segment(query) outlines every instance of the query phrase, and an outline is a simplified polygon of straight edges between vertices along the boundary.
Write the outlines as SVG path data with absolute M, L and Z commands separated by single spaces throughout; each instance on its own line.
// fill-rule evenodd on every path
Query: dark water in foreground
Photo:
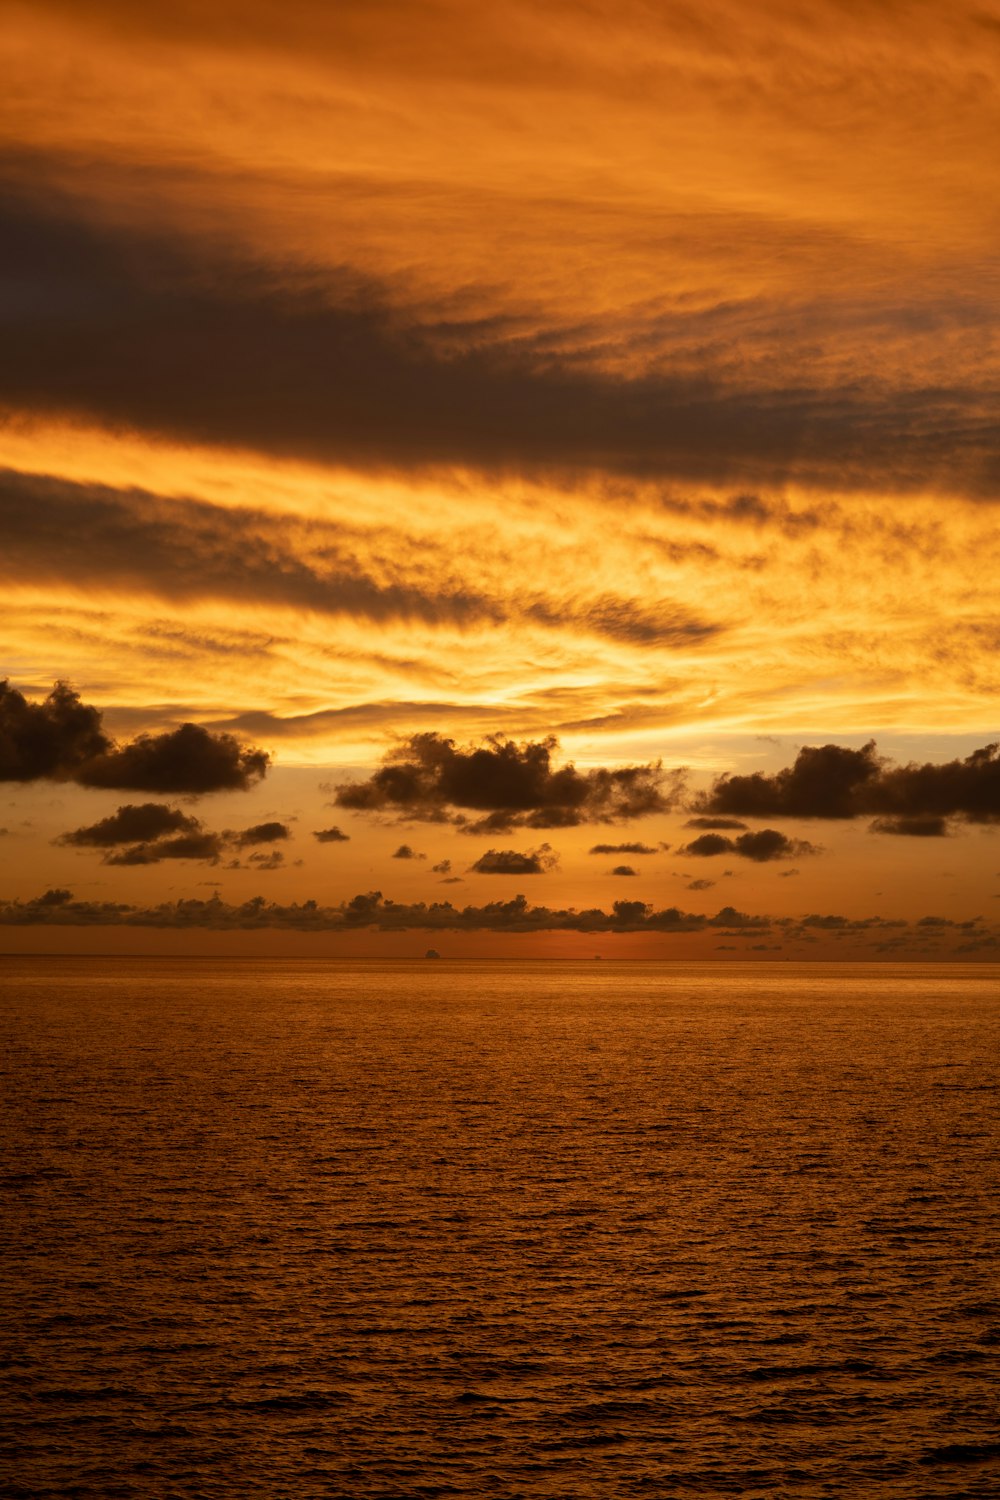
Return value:
M 1000 1496 L 1000 1193 L 1000 969 L 976 968 L 33 960 L 0 960 L 3 1132 L 2 1258 L 5 1343 L 0 1380 L 4 1417 L 2 1496 L 281 1497 Z

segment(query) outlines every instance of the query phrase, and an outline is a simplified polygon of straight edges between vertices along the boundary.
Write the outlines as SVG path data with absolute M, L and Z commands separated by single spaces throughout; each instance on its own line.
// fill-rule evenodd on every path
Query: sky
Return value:
M 0 2 L 0 590 L 0 951 L 365 956 L 967 960 L 1000 958 L 998 303 L 1000 299 L 1000 4 L 591 0 L 337 0 Z

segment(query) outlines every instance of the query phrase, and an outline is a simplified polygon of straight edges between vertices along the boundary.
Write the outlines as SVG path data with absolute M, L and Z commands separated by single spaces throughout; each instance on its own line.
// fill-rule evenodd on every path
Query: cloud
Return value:
M 637 875 L 637 871 L 631 866 L 622 864 L 614 867 L 611 872 L 611 875 L 631 877 Z
M 488 850 L 470 866 L 471 870 L 480 874 L 509 875 L 543 874 L 557 864 L 557 857 L 546 842 L 536 849 L 525 853 L 512 850 Z
M 973 381 L 858 380 L 857 367 L 837 369 L 832 340 L 827 350 L 828 372 L 805 357 L 801 291 L 782 306 L 782 284 L 748 324 L 749 292 L 706 311 L 703 300 L 636 326 L 640 344 L 664 345 L 669 355 L 623 371 L 573 356 L 574 333 L 567 328 L 568 358 L 554 358 L 552 330 L 526 331 L 520 306 L 463 324 L 424 297 L 408 309 L 402 303 L 402 277 L 383 281 L 356 268 L 321 268 L 318 256 L 307 270 L 276 275 L 277 256 L 219 252 L 224 235 L 195 237 L 129 229 L 120 213 L 101 227 L 50 181 L 36 182 L 40 157 L 8 188 L 3 271 L 21 290 L 22 315 L 8 320 L 0 350 L 0 401 L 172 436 L 180 441 L 245 448 L 372 469 L 456 467 L 495 471 L 596 471 L 752 484 L 763 474 L 792 470 L 814 481 L 912 488 L 947 465 L 965 487 L 988 493 L 996 456 L 985 403 Z M 751 327 L 771 328 L 760 355 L 775 368 L 757 382 L 735 376 L 730 350 L 746 345 Z M 894 319 L 883 298 L 873 298 L 868 317 L 901 340 L 918 318 L 914 307 Z M 958 324 L 974 326 L 976 309 L 953 297 L 947 308 Z M 690 213 L 679 213 L 669 232 L 690 242 Z M 776 224 L 775 261 L 795 259 Z M 732 237 L 744 241 L 748 227 L 744 215 L 732 222 Z M 600 350 L 622 342 L 594 329 Z M 791 347 L 801 354 L 796 376 L 789 378 Z M 633 247 L 637 225 L 624 226 Z
M 204 860 L 216 864 L 227 847 L 246 848 L 290 838 L 288 826 L 276 821 L 259 824 L 241 831 L 218 833 L 206 831 L 197 817 L 160 803 L 125 804 L 97 823 L 63 834 L 55 842 L 72 847 L 105 850 L 103 862 L 110 865 L 139 866 L 155 864 L 168 859 Z M 250 863 L 276 869 L 282 861 L 281 854 L 276 851 L 271 855 L 251 854 Z M 229 868 L 241 868 L 237 859 Z
M 956 818 L 972 823 L 1000 822 L 1000 758 L 997 743 L 988 744 L 963 759 L 940 763 L 894 764 L 877 755 L 874 740 L 856 750 L 831 744 L 801 749 L 793 765 L 771 775 L 763 773 L 723 776 L 697 802 L 705 811 L 759 816 L 840 819 L 877 815 L 876 832 L 915 836 L 941 836 L 946 818 Z
M 105 855 L 102 862 L 114 866 L 145 866 L 172 859 L 206 861 L 211 864 L 216 864 L 223 853 L 224 845 L 220 835 L 200 830 L 110 852 Z
M 186 723 L 174 730 L 155 735 L 141 735 L 127 744 L 113 748 L 83 766 L 74 779 L 88 787 L 196 795 L 227 790 L 246 790 L 265 775 L 269 758 L 263 751 L 245 748 L 230 734 L 215 734 L 196 724 Z
M 152 593 L 173 604 L 211 599 L 280 607 L 378 623 L 412 619 L 430 626 L 497 626 L 520 619 L 558 629 L 566 627 L 641 646 L 688 645 L 717 634 L 720 628 L 662 600 L 653 612 L 626 598 L 595 603 L 574 596 L 538 598 L 523 590 L 506 594 L 495 586 L 482 591 L 448 580 L 451 562 L 448 544 L 440 542 L 436 581 L 424 566 L 408 574 L 405 559 L 394 557 L 395 578 L 376 577 L 358 561 L 358 532 L 346 523 L 322 517 L 289 518 L 246 506 L 220 506 L 205 501 L 0 469 L 0 527 L 7 542 L 0 555 L 0 579 L 50 581 L 55 574 L 71 579 L 86 569 L 107 591 Z M 351 705 L 339 710 L 322 709 L 287 720 L 263 710 L 248 710 L 237 725 L 251 733 L 281 734 L 307 726 L 366 720 L 379 706 Z M 423 540 L 424 563 L 433 544 Z M 401 705 L 415 712 L 427 705 Z
M 268 821 L 248 828 L 238 833 L 227 833 L 226 838 L 241 847 L 270 843 L 287 840 L 292 836 L 288 825 L 278 821 Z
M 326 829 L 316 830 L 313 832 L 313 836 L 319 843 L 333 843 L 349 841 L 350 836 L 343 833 L 340 828 L 335 826 Z
M 702 891 L 713 887 L 717 883 L 713 880 L 704 878 L 698 878 L 688 882 L 685 888 L 689 891 Z
M 44 702 L 32 703 L 6 680 L 0 682 L 0 780 L 26 782 L 42 779 L 73 781 L 86 787 L 193 795 L 225 790 L 245 790 L 265 775 L 270 760 L 265 752 L 243 746 L 230 734 L 215 734 L 191 722 L 156 735 L 145 734 L 123 744 L 116 744 L 103 732 L 101 711 L 85 704 L 67 684 L 58 682 Z
M 31 703 L 6 679 L 0 682 L 0 781 L 28 782 L 44 778 L 61 780 L 74 779 L 85 765 L 106 755 L 112 745 L 101 726 L 102 717 L 98 709 L 83 704 L 76 693 L 64 683 L 57 683 L 43 703 Z
M 80 847 L 107 848 L 125 844 L 145 843 L 172 834 L 198 832 L 201 827 L 199 820 L 179 810 L 160 803 L 126 804 L 118 808 L 115 813 L 92 825 L 82 827 L 62 835 L 56 842 L 66 845 Z
M 503 833 L 519 827 L 544 828 L 571 826 L 587 822 L 628 820 L 670 810 L 681 793 L 682 772 L 665 773 L 660 763 L 579 771 L 571 762 L 557 769 L 551 764 L 557 745 L 555 738 L 518 743 L 500 736 L 490 736 L 482 745 L 459 750 L 454 741 L 431 731 L 414 735 L 387 755 L 382 765 L 367 782 L 340 784 L 335 790 L 336 805 L 354 810 L 401 813 L 407 817 L 451 821 L 473 833 Z M 472 809 L 487 814 L 486 819 L 472 820 L 455 809 Z
M 776 829 L 765 829 L 744 833 L 733 839 L 717 833 L 706 833 L 678 849 L 678 854 L 702 857 L 714 857 L 722 854 L 733 853 L 759 863 L 777 859 L 794 857 L 819 853 L 817 847 L 803 840 L 790 839 Z
M 446 858 L 431 866 L 432 872 L 448 876 L 451 872 L 451 860 Z
M 707 830 L 742 830 L 748 826 L 741 820 L 732 818 L 699 816 L 688 819 L 685 825 L 686 827 Z
M 258 896 L 239 905 L 227 904 L 216 894 L 207 899 L 185 899 L 144 907 L 125 903 L 76 901 L 67 890 L 56 890 L 29 901 L 0 901 L 0 926 L 68 925 L 73 926 L 117 926 L 228 930 L 279 928 L 303 931 L 336 931 L 375 928 L 385 931 L 418 929 L 511 932 L 547 931 L 684 933 L 714 930 L 757 932 L 769 930 L 772 920 L 724 907 L 712 917 L 685 912 L 675 907 L 658 910 L 643 901 L 615 901 L 609 913 L 599 909 L 575 910 L 530 905 L 522 893 L 508 900 L 458 908 L 447 902 L 404 904 L 385 899 L 379 890 L 360 894 L 336 906 L 325 907 L 312 900 L 283 906 Z
M 424 854 L 416 852 L 409 844 L 403 843 L 396 849 L 391 857 L 395 859 L 404 860 L 426 859 Z
M 269 872 L 284 867 L 284 856 L 281 850 L 272 850 L 267 852 L 259 851 L 255 852 L 248 857 L 247 868 L 252 868 L 256 870 Z
M 947 837 L 950 831 L 947 819 L 941 816 L 929 815 L 876 818 L 869 826 L 869 832 L 901 836 L 922 837 Z
M 588 852 L 592 855 L 607 855 L 622 854 L 649 855 L 657 852 L 657 848 L 638 842 L 616 844 L 600 843 L 591 847 Z

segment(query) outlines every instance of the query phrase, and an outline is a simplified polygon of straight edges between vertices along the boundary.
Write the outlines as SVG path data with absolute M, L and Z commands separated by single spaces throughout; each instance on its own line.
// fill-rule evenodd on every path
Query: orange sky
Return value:
M 1000 5 L 501 2 L 481 9 L 440 1 L 1 4 L 0 494 L 4 677 L 32 705 L 65 679 L 120 744 L 191 721 L 270 752 L 267 777 L 190 799 L 177 781 L 83 785 L 75 762 L 29 767 L 14 719 L 0 729 L 19 744 L 0 790 L 0 949 L 147 943 L 147 951 L 422 952 L 653 956 L 997 956 L 1000 780 L 987 765 L 897 786 L 880 773 L 838 815 L 777 793 L 722 837 L 774 828 L 787 840 L 773 857 L 692 852 L 691 820 L 719 777 L 792 768 L 801 746 L 876 744 L 887 765 L 949 766 L 999 738 L 996 524 Z M 687 776 L 641 814 L 523 803 L 521 822 L 471 836 L 458 821 L 510 808 L 497 786 L 476 792 L 475 811 L 434 788 L 425 800 L 346 809 L 334 788 L 368 779 L 415 734 L 435 734 L 465 752 L 494 735 L 533 745 L 555 735 L 550 764 L 588 774 L 656 763 Z M 117 860 L 133 843 L 53 842 L 152 801 L 199 825 L 200 855 Z M 554 917 L 491 916 L 343 923 L 345 902 L 374 889 L 406 907 L 447 900 L 477 910 L 522 894 Z M 600 928 L 557 915 L 618 901 L 684 913 L 683 931 L 643 917 Z M 488 850 L 522 854 L 551 849 L 531 875 L 472 870 Z M 203 913 L 194 930 L 154 907 L 218 894 L 230 914 Z M 643 844 L 650 854 L 612 858 L 587 853 L 596 844 Z M 289 911 L 309 900 L 330 914 L 315 932 Z M 72 902 L 25 909 L 46 888 L 72 891 Z M 286 830 L 269 844 L 238 840 L 268 821 Z M 759 924 L 706 926 L 727 907 Z M 231 913 L 260 894 L 272 915 Z M 833 914 L 853 926 L 802 926 L 802 919 Z M 335 824 L 348 838 L 320 844 L 314 832 Z

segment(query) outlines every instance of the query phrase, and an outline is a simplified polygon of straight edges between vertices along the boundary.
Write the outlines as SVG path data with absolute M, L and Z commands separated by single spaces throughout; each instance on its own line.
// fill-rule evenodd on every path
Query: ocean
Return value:
M 0 1068 L 2 1072 L 2 1496 L 204 1500 L 426 1497 L 915 1497 L 1000 1496 L 1000 969 L 996 966 L 50 959 L 0 958 Z

